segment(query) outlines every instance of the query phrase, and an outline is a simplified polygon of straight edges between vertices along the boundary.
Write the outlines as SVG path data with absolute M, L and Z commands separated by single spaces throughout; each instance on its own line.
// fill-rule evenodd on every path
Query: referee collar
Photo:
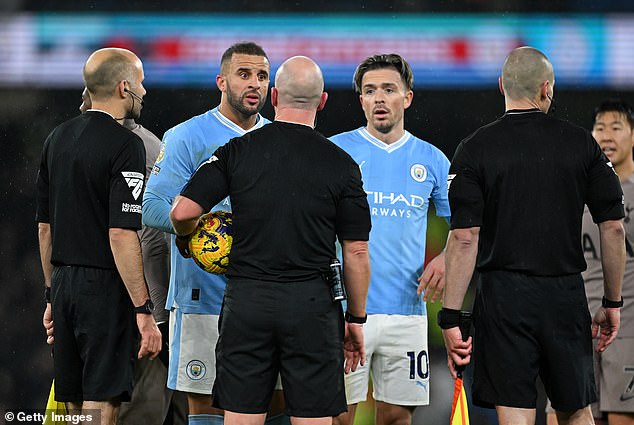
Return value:
M 538 113 L 543 113 L 540 109 L 536 108 L 531 108 L 529 109 L 512 109 L 505 112 L 504 116 L 511 115 L 519 115 L 540 112 Z
M 85 111 L 88 112 L 98 112 L 106 114 L 111 117 L 111 118 L 116 120 L 114 116 L 107 112 L 102 110 L 96 109 L 89 109 Z

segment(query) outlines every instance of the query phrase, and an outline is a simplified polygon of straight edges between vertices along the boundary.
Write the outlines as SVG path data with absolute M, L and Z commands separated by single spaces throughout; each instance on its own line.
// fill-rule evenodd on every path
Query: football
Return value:
M 229 262 L 229 255 L 232 244 L 232 214 L 228 211 L 214 211 L 201 216 L 196 229 L 192 234 L 189 241 L 189 249 L 192 259 L 204 270 L 209 273 L 222 274 L 226 272 Z

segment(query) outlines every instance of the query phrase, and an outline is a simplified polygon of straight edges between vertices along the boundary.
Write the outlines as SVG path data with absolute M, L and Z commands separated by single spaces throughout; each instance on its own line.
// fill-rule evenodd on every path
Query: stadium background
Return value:
M 589 128 L 592 109 L 604 97 L 621 96 L 634 104 L 634 5 L 628 1 L 523 1 L 511 2 L 479 0 L 378 1 L 306 2 L 258 1 L 190 1 L 185 4 L 152 1 L 4 0 L 0 6 L 0 191 L 2 195 L 0 259 L 1 300 L 0 333 L 5 340 L 0 351 L 0 409 L 38 409 L 44 405 L 52 372 L 52 362 L 41 324 L 43 294 L 34 215 L 34 185 L 42 142 L 56 125 L 78 113 L 82 88 L 81 67 L 90 52 L 105 45 L 127 46 L 139 54 L 145 65 L 147 93 L 141 123 L 158 135 L 177 123 L 217 105 L 220 96 L 214 82 L 221 52 L 236 40 L 255 40 L 269 53 L 274 70 L 286 57 L 306 53 L 322 65 L 330 98 L 326 110 L 319 115 L 317 128 L 327 136 L 364 125 L 363 114 L 350 84 L 355 65 L 365 57 L 376 52 L 401 52 L 415 70 L 415 97 L 406 115 L 406 129 L 441 148 L 450 159 L 458 142 L 478 127 L 503 114 L 503 99 L 497 89 L 497 76 L 505 55 L 516 45 L 529 44 L 541 49 L 553 60 L 556 76 L 556 115 Z M 432 405 L 418 410 L 414 423 L 447 423 L 452 389 L 439 330 L 430 319 Z M 428 240 L 428 256 L 437 253 L 446 235 L 446 225 L 433 219 Z M 472 423 L 493 423 L 481 412 L 471 408 Z M 372 410 L 364 408 L 356 423 L 371 423 Z M 268 102 L 262 114 L 272 119 L 274 113 Z M 432 318 L 438 306 L 429 306 Z

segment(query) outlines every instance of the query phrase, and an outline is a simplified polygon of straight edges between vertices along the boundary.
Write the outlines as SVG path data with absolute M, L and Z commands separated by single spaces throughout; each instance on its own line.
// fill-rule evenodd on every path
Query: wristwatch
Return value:
M 367 320 L 367 313 L 365 316 L 361 317 L 355 316 L 346 311 L 344 317 L 346 322 L 354 324 L 365 324 Z
M 447 308 L 443 308 L 438 311 L 437 318 L 438 325 L 442 329 L 447 329 L 460 326 L 460 310 L 451 309 Z
M 623 307 L 624 304 L 623 297 L 621 297 L 620 301 L 611 301 L 604 297 L 602 297 L 602 307 L 605 308 L 619 308 Z
M 134 307 L 134 312 L 137 314 L 152 314 L 152 313 L 154 309 L 154 305 L 151 300 L 152 299 L 147 299 L 145 303 L 143 305 L 136 307 Z

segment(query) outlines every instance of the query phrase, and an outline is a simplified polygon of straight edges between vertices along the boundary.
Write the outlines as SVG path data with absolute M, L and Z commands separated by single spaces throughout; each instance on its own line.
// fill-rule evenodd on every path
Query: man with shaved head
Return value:
M 603 352 L 617 335 L 620 320 L 621 292 L 625 258 L 623 194 L 616 173 L 589 131 L 546 114 L 552 102 L 554 77 L 552 65 L 543 53 L 531 47 L 521 47 L 512 51 L 506 59 L 499 82 L 507 110 L 502 117 L 476 131 L 458 146 L 450 170 L 451 229 L 446 250 L 446 282 L 443 306 L 438 318 L 448 352 L 448 362 L 451 373 L 455 378 L 457 365 L 467 365 L 474 356 L 473 403 L 496 409 L 500 425 L 535 424 L 537 392 L 535 382 L 540 377 L 561 424 L 593 424 L 590 404 L 596 400 L 591 337 L 598 337 L 597 350 Z M 586 267 L 582 246 L 581 233 L 584 204 L 599 228 L 604 280 L 602 306 L 591 320 L 581 273 Z M 458 325 L 461 306 L 475 266 L 480 271 L 474 309 L 475 339 L 463 342 Z
M 102 424 L 115 424 L 120 403 L 130 399 L 133 383 L 133 357 L 156 357 L 161 349 L 161 335 L 152 316 L 152 306 L 143 273 L 140 246 L 136 231 L 141 228 L 141 197 L 144 183 L 145 151 L 141 139 L 120 124 L 127 118 L 138 118 L 144 94 L 142 63 L 134 53 L 124 49 L 106 48 L 92 53 L 84 67 L 84 81 L 92 102 L 92 108 L 55 128 L 45 142 L 37 182 L 37 216 L 41 261 L 44 274 L 46 307 L 43 319 L 50 343 L 54 345 L 54 372 L 57 401 L 67 402 L 69 409 L 93 415 L 98 410 Z M 136 324 L 141 336 L 140 349 L 136 352 Z
M 175 201 L 170 215 L 177 234 L 185 236 L 193 231 L 200 216 L 229 194 L 233 208 L 233 241 L 216 355 L 217 359 L 214 405 L 225 410 L 225 424 L 262 425 L 279 372 L 282 380 L 287 412 L 293 424 L 330 424 L 333 417 L 346 410 L 342 370 L 351 371 L 365 361 L 362 324 L 365 320 L 365 305 L 369 276 L 367 243 L 370 227 L 369 210 L 358 167 L 351 157 L 313 129 L 316 113 L 324 107 L 327 97 L 320 68 L 308 57 L 294 57 L 281 64 L 270 97 L 275 110 L 275 121 L 242 137 L 235 138 L 219 149 L 201 166 Z M 331 297 L 332 276 L 329 270 L 335 251 L 335 238 L 342 240 L 345 278 L 348 300 L 345 318 L 340 304 Z

